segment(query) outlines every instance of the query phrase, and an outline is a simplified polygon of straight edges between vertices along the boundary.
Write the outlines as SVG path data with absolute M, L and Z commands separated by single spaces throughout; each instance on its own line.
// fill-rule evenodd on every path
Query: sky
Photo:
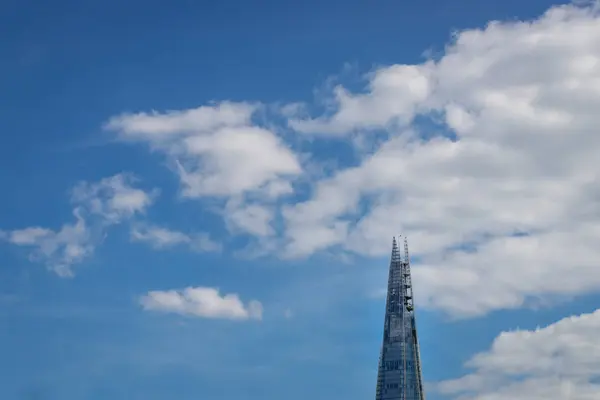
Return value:
M 377 363 L 382 337 L 386 280 L 393 235 L 406 235 L 410 248 L 425 385 L 428 400 L 588 400 L 600 398 L 600 247 L 600 172 L 595 161 L 600 151 L 600 13 L 595 2 L 503 1 L 262 1 L 25 1 L 3 0 L 0 11 L 0 313 L 0 398 L 8 400 L 195 399 L 374 399 Z

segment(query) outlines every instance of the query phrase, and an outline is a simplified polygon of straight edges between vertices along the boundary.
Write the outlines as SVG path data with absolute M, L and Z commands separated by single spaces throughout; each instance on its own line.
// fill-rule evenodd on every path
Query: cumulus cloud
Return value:
M 225 102 L 211 106 L 202 106 L 195 109 L 162 113 L 152 113 L 126 114 L 112 118 L 106 125 L 107 129 L 118 132 L 122 139 L 148 143 L 155 149 L 168 155 L 174 162 L 183 187 L 182 195 L 191 198 L 210 196 L 224 197 L 244 195 L 250 193 L 273 197 L 289 192 L 289 180 L 301 173 L 301 166 L 296 156 L 273 131 L 252 124 L 252 117 L 258 106 L 242 103 Z
M 336 86 L 333 91 L 335 110 L 332 114 L 312 119 L 306 119 L 290 118 L 289 123 L 290 127 L 300 132 L 317 134 L 346 135 L 357 129 L 385 128 L 394 123 L 404 125 L 410 122 L 418 111 L 419 107 L 429 96 L 433 86 L 430 74 L 430 64 L 420 65 L 395 65 L 378 71 L 371 76 L 366 93 L 353 94 L 340 85 Z M 285 109 L 285 113 L 289 115 L 299 108 L 297 104 Z
M 344 132 L 371 127 L 405 126 L 401 134 L 394 134 L 372 154 L 365 154 L 358 166 L 341 170 L 316 184 L 308 201 L 284 207 L 286 255 L 305 256 L 336 245 L 348 251 L 375 256 L 388 255 L 389 237 L 400 231 L 408 237 L 421 262 L 414 271 L 420 303 L 455 315 L 474 316 L 499 308 L 514 308 L 562 295 L 566 296 L 600 289 L 599 265 L 600 179 L 595 161 L 600 151 L 600 137 L 595 133 L 600 120 L 597 110 L 600 106 L 600 20 L 595 8 L 569 5 L 552 8 L 536 20 L 525 22 L 492 22 L 486 28 L 458 31 L 440 59 L 419 65 L 387 66 L 371 73 L 368 93 L 351 94 L 345 89 L 334 113 L 291 125 L 303 131 Z M 424 133 L 409 122 L 416 114 L 433 119 L 438 127 Z M 371 115 L 375 105 L 386 103 L 380 114 Z
M 182 111 L 125 114 L 111 118 L 106 125 L 106 129 L 117 132 L 122 140 L 146 143 L 153 149 L 164 154 L 179 177 L 182 197 L 196 199 L 209 198 L 221 201 L 220 211 L 225 217 L 228 229 L 235 234 L 247 234 L 261 238 L 275 233 L 272 224 L 277 211 L 273 206 L 281 197 L 293 193 L 292 183 L 302 172 L 302 167 L 298 158 L 276 133 L 255 123 L 252 118 L 261 107 L 255 104 L 224 102 Z
M 532 330 L 519 330 L 501 333 L 494 341 L 489 350 L 475 355 L 464 366 L 474 371 L 460 378 L 441 382 L 437 386 L 437 390 L 446 394 L 456 395 L 465 400 L 501 400 L 510 398 L 516 400 L 592 400 L 600 397 L 600 348 L 597 334 L 600 329 L 600 309 L 590 314 L 569 317 L 543 328 Z
M 162 249 L 169 248 L 180 245 L 187 245 L 191 250 L 203 252 L 220 252 L 222 248 L 221 244 L 211 239 L 209 234 L 202 232 L 196 233 L 189 235 L 182 232 L 172 230 L 156 226 L 146 225 L 142 225 L 131 228 L 130 235 L 132 241 L 147 243 L 156 249 Z
M 255 300 L 249 301 L 246 305 L 242 302 L 237 294 L 229 294 L 221 295 L 218 288 L 202 287 L 189 287 L 182 290 L 156 291 L 151 291 L 140 298 L 140 302 L 145 310 L 157 311 L 171 313 L 175 313 L 188 316 L 217 319 L 246 320 L 252 319 L 257 320 L 262 320 L 263 308 L 261 303 Z
M 28 247 L 32 249 L 30 256 L 32 260 L 45 263 L 48 268 L 62 277 L 69 277 L 73 276 L 72 266 L 81 262 L 92 254 L 97 244 L 101 241 L 107 227 L 120 222 L 138 213 L 143 213 L 152 202 L 154 192 L 148 193 L 129 185 L 134 180 L 131 176 L 119 174 L 94 183 L 82 182 L 75 186 L 72 192 L 73 212 L 75 222 L 65 224 L 58 230 L 36 226 L 4 232 L 0 237 L 15 245 Z

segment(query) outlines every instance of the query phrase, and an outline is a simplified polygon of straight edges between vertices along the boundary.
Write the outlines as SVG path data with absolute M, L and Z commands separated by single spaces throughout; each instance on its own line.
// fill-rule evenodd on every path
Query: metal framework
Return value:
M 404 256 L 401 255 L 396 238 L 394 236 L 389 273 L 383 341 L 379 362 L 376 392 L 376 400 L 425 400 L 425 395 L 423 390 L 420 355 L 417 335 L 410 268 L 410 262 L 407 241 L 404 237 Z

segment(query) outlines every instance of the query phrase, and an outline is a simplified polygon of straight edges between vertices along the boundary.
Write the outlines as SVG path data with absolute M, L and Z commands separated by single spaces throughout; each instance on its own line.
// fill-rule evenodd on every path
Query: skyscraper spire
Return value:
M 409 254 L 407 241 L 404 237 L 404 254 L 401 256 L 397 241 L 394 236 L 389 273 L 383 340 L 379 363 L 376 392 L 376 400 L 425 400 L 422 382 L 420 357 L 415 318 Z

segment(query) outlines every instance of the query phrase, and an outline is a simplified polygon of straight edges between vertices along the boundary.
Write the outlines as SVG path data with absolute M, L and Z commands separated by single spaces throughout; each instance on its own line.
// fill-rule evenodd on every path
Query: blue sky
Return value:
M 549 1 L 365 2 L 332 0 L 324 2 L 204 2 L 112 1 L 4 2 L 0 16 L 0 186 L 0 355 L 0 398 L 5 399 L 237 399 L 372 398 L 374 394 L 391 236 L 405 232 L 411 245 L 424 372 L 429 399 L 590 399 L 600 393 L 594 331 L 600 327 L 597 228 L 600 216 L 599 180 L 594 162 L 600 145 L 594 134 L 600 95 L 600 21 L 595 4 L 562 5 Z M 562 340 L 565 334 L 589 349 L 589 360 Z

